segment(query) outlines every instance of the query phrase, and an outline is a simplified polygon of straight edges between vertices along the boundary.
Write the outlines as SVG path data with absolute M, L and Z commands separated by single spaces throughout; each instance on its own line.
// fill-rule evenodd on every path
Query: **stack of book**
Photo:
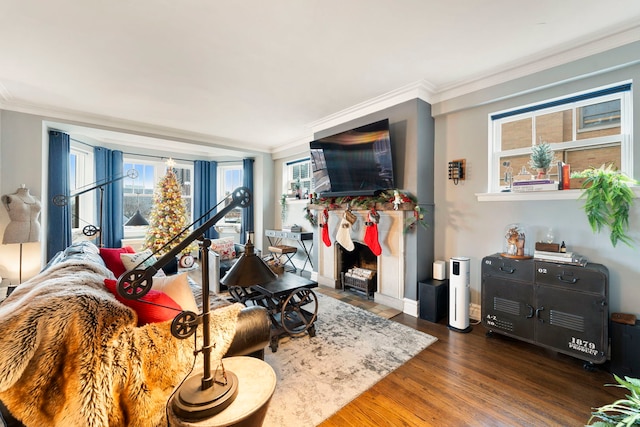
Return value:
M 556 181 L 547 179 L 535 179 L 537 180 L 515 181 L 512 184 L 512 191 L 517 192 L 544 191 L 558 190 L 558 184 Z
M 572 252 L 554 252 L 538 250 L 534 250 L 534 259 L 542 261 L 583 266 L 585 266 L 587 262 L 586 258 L 580 255 L 576 254 Z

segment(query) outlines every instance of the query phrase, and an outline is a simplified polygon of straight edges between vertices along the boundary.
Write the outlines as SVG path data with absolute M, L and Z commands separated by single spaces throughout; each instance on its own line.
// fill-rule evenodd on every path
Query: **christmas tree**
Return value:
M 190 232 L 185 231 L 181 237 L 175 239 L 170 245 L 166 244 L 187 226 L 186 207 L 182 197 L 180 185 L 173 169 L 169 163 L 165 176 L 159 182 L 154 193 L 154 203 L 150 213 L 149 224 L 145 240 L 145 247 L 160 255 L 162 255 L 169 251 L 184 239 Z M 182 253 L 188 253 L 197 248 L 193 243 L 183 250 Z

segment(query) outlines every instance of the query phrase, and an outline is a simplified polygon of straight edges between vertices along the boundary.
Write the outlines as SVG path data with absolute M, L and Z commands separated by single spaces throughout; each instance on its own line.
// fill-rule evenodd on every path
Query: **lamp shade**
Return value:
M 126 226 L 142 226 L 149 225 L 148 221 L 143 217 L 139 209 L 138 209 L 134 215 L 129 219 L 125 225 Z
M 277 278 L 277 276 L 262 259 L 255 254 L 253 244 L 249 238 L 245 246 L 245 251 L 242 255 L 220 281 L 224 285 L 228 287 L 234 286 L 245 287 L 271 282 Z

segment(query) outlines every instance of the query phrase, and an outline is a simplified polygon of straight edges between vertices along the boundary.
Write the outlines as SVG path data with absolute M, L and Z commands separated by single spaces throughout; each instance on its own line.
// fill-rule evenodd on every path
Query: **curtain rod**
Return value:
M 162 160 L 163 159 L 170 159 L 168 158 L 170 157 L 147 154 L 131 153 L 127 152 L 123 152 L 123 154 L 133 156 L 147 157 L 154 158 Z M 226 161 L 221 161 L 213 160 L 219 163 L 241 163 L 242 161 L 243 160 L 231 161 L 232 160 Z M 190 160 L 178 158 L 171 156 L 172 159 L 185 162 L 193 162 L 196 160 Z M 195 159 L 198 160 L 204 160 L 202 159 Z

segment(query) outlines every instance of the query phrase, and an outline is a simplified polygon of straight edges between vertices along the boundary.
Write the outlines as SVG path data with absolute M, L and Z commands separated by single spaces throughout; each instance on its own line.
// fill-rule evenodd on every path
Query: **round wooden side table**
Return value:
M 186 427 L 254 427 L 261 426 L 265 418 L 269 403 L 276 386 L 276 374 L 270 365 L 260 359 L 244 356 L 223 358 L 225 370 L 233 372 L 238 377 L 238 393 L 234 401 L 224 410 L 213 417 L 198 421 L 187 421 L 177 418 L 172 409 L 169 410 L 169 420 L 171 426 Z

